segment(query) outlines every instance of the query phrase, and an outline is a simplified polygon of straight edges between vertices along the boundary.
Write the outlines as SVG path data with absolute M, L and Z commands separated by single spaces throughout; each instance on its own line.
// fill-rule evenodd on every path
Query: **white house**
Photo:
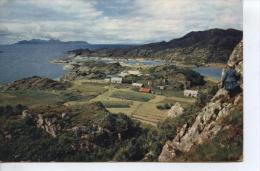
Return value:
M 138 88 L 143 87 L 143 84 L 139 83 L 132 83 L 132 87 L 133 86 Z
M 184 90 L 184 96 L 189 97 L 197 97 L 198 95 L 198 90 Z
M 111 83 L 116 83 L 121 84 L 122 82 L 122 78 L 120 77 L 112 77 L 111 79 Z

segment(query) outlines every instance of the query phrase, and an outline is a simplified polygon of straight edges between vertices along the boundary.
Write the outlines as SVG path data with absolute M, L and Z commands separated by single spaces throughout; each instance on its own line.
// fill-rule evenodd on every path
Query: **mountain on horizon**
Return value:
M 88 45 L 90 43 L 83 41 L 62 41 L 58 39 L 51 39 L 47 40 L 41 39 L 33 39 L 29 40 L 25 40 L 19 41 L 16 43 L 14 44 L 84 44 Z
M 93 51 L 89 49 L 74 50 L 75 53 L 80 54 L 86 56 L 111 57 L 136 58 L 147 58 L 160 59 L 170 61 L 177 61 L 183 63 L 197 64 L 214 63 L 226 63 L 235 46 L 242 40 L 243 32 L 239 30 L 233 29 L 223 29 L 216 28 L 202 31 L 193 31 L 188 33 L 182 37 L 171 40 L 167 42 L 166 41 L 150 43 L 127 48 L 125 49 L 98 49 Z

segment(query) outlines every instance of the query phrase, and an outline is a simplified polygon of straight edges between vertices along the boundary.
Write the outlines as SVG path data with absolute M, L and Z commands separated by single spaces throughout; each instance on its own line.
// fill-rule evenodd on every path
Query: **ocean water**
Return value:
M 120 59 L 116 59 L 108 57 L 109 58 L 93 57 L 78 57 L 74 59 L 76 62 L 93 61 L 101 61 L 106 63 L 110 63 L 123 62 L 123 63 L 131 66 L 132 65 L 143 65 L 152 66 L 161 65 L 165 63 L 163 61 L 155 60 L 151 60 L 147 59 L 147 60 L 129 59 L 127 60 L 122 58 Z
M 64 55 L 67 51 L 80 48 L 87 48 L 86 46 L 71 44 L 54 44 L 50 45 L 46 44 L 28 45 L 20 45 L 1 45 L 0 48 L 1 53 L 0 54 L 0 83 L 8 83 L 18 79 L 21 79 L 25 77 L 34 76 L 34 75 L 48 77 L 54 79 L 59 77 L 64 74 L 63 66 L 55 64 L 50 63 L 49 61 L 60 57 Z
M 201 74 L 201 75 L 211 77 L 215 79 L 220 80 L 221 78 L 222 69 L 221 68 L 209 67 L 200 67 L 192 69 L 194 70 Z
M 68 51 L 73 49 L 86 48 L 94 49 L 104 47 L 104 45 L 96 46 L 91 46 L 72 44 L 46 44 L 24 45 L 19 44 L 15 45 L 0 45 L 0 83 L 7 83 L 12 82 L 19 79 L 36 75 L 39 76 L 47 77 L 52 79 L 56 79 L 62 76 L 66 72 L 63 65 L 56 64 L 50 63 L 50 61 L 61 57 Z M 221 69 L 210 67 L 197 67 L 199 68 L 194 68 L 194 70 L 205 76 L 209 76 L 219 80 L 221 76 Z M 141 62 L 137 60 L 128 60 L 128 63 L 133 65 L 136 64 L 141 63 L 145 65 L 157 65 L 162 63 L 159 61 L 146 60 Z

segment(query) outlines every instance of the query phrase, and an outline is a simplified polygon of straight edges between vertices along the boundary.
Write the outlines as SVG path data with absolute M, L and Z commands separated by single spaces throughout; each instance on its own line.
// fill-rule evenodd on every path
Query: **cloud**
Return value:
M 93 43 L 145 43 L 155 41 L 169 40 L 183 35 L 190 31 L 197 30 L 203 30 L 211 28 L 231 28 L 242 29 L 242 4 L 241 0 L 217 0 L 213 1 L 205 0 L 145 0 L 115 0 L 107 1 L 103 0 L 99 1 L 93 0 L 23 0 L 0 0 L 0 25 L 8 31 L 8 36 L 0 34 L 0 38 L 5 37 L 0 43 L 12 43 L 21 39 L 44 38 L 57 38 L 63 40 L 84 40 Z

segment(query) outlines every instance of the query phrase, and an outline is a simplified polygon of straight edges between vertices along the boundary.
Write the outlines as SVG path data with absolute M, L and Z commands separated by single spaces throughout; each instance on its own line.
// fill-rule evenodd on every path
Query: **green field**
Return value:
M 91 82 L 86 80 L 77 80 L 72 82 L 72 87 L 70 89 L 76 90 L 84 94 L 85 95 L 93 96 L 97 96 L 103 93 L 107 90 L 107 89 L 104 87 L 108 85 L 104 83 L 95 82 Z
M 154 95 L 143 93 L 136 92 L 132 91 L 125 91 L 120 90 L 113 92 L 111 95 L 111 97 L 123 99 L 137 101 L 146 102 L 152 99 L 153 97 L 154 99 Z
M 129 108 L 131 104 L 132 106 L 133 102 L 129 101 L 124 101 L 120 100 L 122 101 L 118 100 L 119 101 L 113 100 L 102 100 L 104 101 L 99 101 L 107 108 Z
M 0 92 L 0 103 L 2 106 L 7 105 L 15 106 L 15 105 L 19 104 L 32 106 L 37 105 L 45 105 L 52 104 L 64 101 L 64 97 L 61 95 L 57 93 L 48 91 L 43 91 L 37 90 L 39 91 L 33 90 L 35 91 L 29 90 L 25 90 L 27 91 L 12 91 Z

